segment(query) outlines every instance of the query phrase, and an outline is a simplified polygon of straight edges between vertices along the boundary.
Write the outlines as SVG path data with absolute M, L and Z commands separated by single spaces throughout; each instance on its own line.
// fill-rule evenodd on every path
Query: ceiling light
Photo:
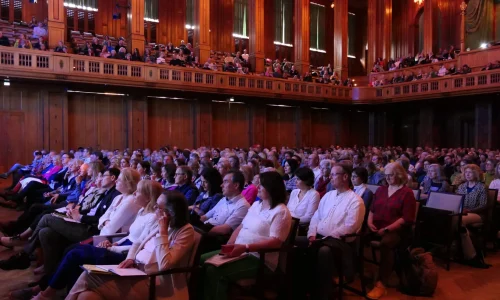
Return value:
M 414 3 L 417 3 L 418 5 L 422 5 L 424 1 L 425 0 L 414 0 Z
M 230 102 L 234 102 L 234 97 L 232 97 L 230 98 L 229 99 Z
M 10 86 L 10 82 L 9 79 L 4 79 L 4 86 Z

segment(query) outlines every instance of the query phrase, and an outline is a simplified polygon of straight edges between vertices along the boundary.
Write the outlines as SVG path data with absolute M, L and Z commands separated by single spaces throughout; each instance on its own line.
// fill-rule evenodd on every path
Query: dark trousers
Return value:
M 66 221 L 61 218 L 47 214 L 42 217 L 25 248 L 25 252 L 29 254 L 33 253 L 38 246 L 42 247 L 44 258 L 44 268 L 47 273 L 54 273 L 63 255 L 66 248 L 72 244 L 85 240 L 93 235 L 88 225 L 77 223 L 71 223 Z
M 50 280 L 49 285 L 51 287 L 59 290 L 67 287 L 71 288 L 77 280 L 82 272 L 80 266 L 84 264 L 105 265 L 114 265 L 119 264 L 126 259 L 126 254 L 111 252 L 104 248 L 98 248 L 91 245 L 84 245 L 76 244 L 70 248 L 64 257 Z
M 380 252 L 379 275 L 379 280 L 385 285 L 387 285 L 390 276 L 394 270 L 396 251 L 406 248 L 410 245 L 411 241 L 411 230 L 405 226 L 399 229 L 399 230 L 386 233 L 382 236 L 380 236 L 375 233 L 371 233 L 369 240 L 380 240 Z
M 48 185 L 35 181 L 31 181 L 30 183 L 17 194 L 14 200 L 19 204 L 22 204 L 23 199 L 27 198 L 26 199 L 26 203 L 25 204 L 27 209 L 34 203 L 40 202 L 43 201 L 43 193 L 47 191 Z
M 354 260 L 355 254 L 353 248 L 347 243 L 339 239 L 330 237 L 324 238 L 318 234 L 317 240 L 310 245 L 308 238 L 304 236 L 300 236 L 296 238 L 296 245 L 303 250 L 304 260 L 305 264 L 301 268 L 304 274 L 310 282 L 306 285 L 311 289 L 311 299 L 316 299 L 325 300 L 329 299 L 333 289 L 332 278 L 339 275 L 338 268 L 341 267 L 344 275 L 349 281 L 354 278 L 355 270 L 355 265 Z
M 22 232 L 27 229 L 30 228 L 35 231 L 37 225 L 40 220 L 44 215 L 52 213 L 57 209 L 65 206 L 68 204 L 64 201 L 61 202 L 56 204 L 47 205 L 40 203 L 35 203 L 20 216 L 13 225 L 16 232 Z

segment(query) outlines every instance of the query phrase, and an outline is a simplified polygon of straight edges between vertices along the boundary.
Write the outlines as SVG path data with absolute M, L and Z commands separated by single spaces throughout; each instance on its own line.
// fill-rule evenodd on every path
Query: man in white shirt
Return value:
M 315 176 L 315 181 L 314 179 L 315 185 L 321 176 L 321 170 L 319 166 L 319 156 L 316 154 L 310 154 L 308 158 L 308 164 L 310 168 L 313 172 Z
M 206 253 L 207 252 L 220 249 L 220 245 L 225 244 L 229 238 L 231 233 L 239 226 L 246 215 L 250 206 L 246 200 L 241 194 L 244 187 L 244 175 L 239 171 L 230 171 L 223 177 L 222 189 L 224 197 L 210 210 L 204 216 L 200 217 L 200 221 L 204 223 L 203 229 L 208 232 L 208 236 L 214 238 L 208 238 Z
M 342 240 L 343 236 L 350 234 L 358 233 L 362 226 L 365 214 L 365 208 L 363 200 L 355 193 L 350 188 L 351 169 L 346 165 L 342 165 L 338 164 L 333 167 L 330 175 L 331 183 L 335 190 L 328 192 L 321 200 L 318 209 L 312 217 L 307 236 L 309 243 L 309 253 L 314 270 L 313 275 L 313 282 L 317 285 L 312 290 L 316 294 L 311 299 L 328 299 L 332 286 L 332 277 L 337 275 L 335 269 L 334 252 L 342 254 L 343 269 L 345 277 L 349 280 L 353 278 L 355 269 L 354 264 L 354 250 L 347 242 L 352 242 L 353 238 Z

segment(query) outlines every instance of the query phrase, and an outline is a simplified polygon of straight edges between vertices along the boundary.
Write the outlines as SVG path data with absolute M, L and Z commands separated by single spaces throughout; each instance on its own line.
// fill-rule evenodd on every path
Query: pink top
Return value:
M 242 194 L 251 206 L 256 199 L 258 190 L 256 186 L 252 184 L 250 184 L 243 190 L 241 194 Z
M 42 176 L 48 181 L 52 175 L 56 174 L 58 172 L 62 169 L 62 166 L 55 166 L 53 167 L 48 171 L 44 174 Z

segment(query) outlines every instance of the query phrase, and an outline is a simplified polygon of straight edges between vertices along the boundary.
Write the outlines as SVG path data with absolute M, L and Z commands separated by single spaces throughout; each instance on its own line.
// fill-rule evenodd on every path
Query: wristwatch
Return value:
M 246 254 L 247 253 L 249 252 L 249 246 L 247 243 L 245 246 L 246 251 L 245 249 Z
M 390 230 L 386 227 L 385 229 L 384 227 L 384 233 L 388 233 L 389 231 Z

